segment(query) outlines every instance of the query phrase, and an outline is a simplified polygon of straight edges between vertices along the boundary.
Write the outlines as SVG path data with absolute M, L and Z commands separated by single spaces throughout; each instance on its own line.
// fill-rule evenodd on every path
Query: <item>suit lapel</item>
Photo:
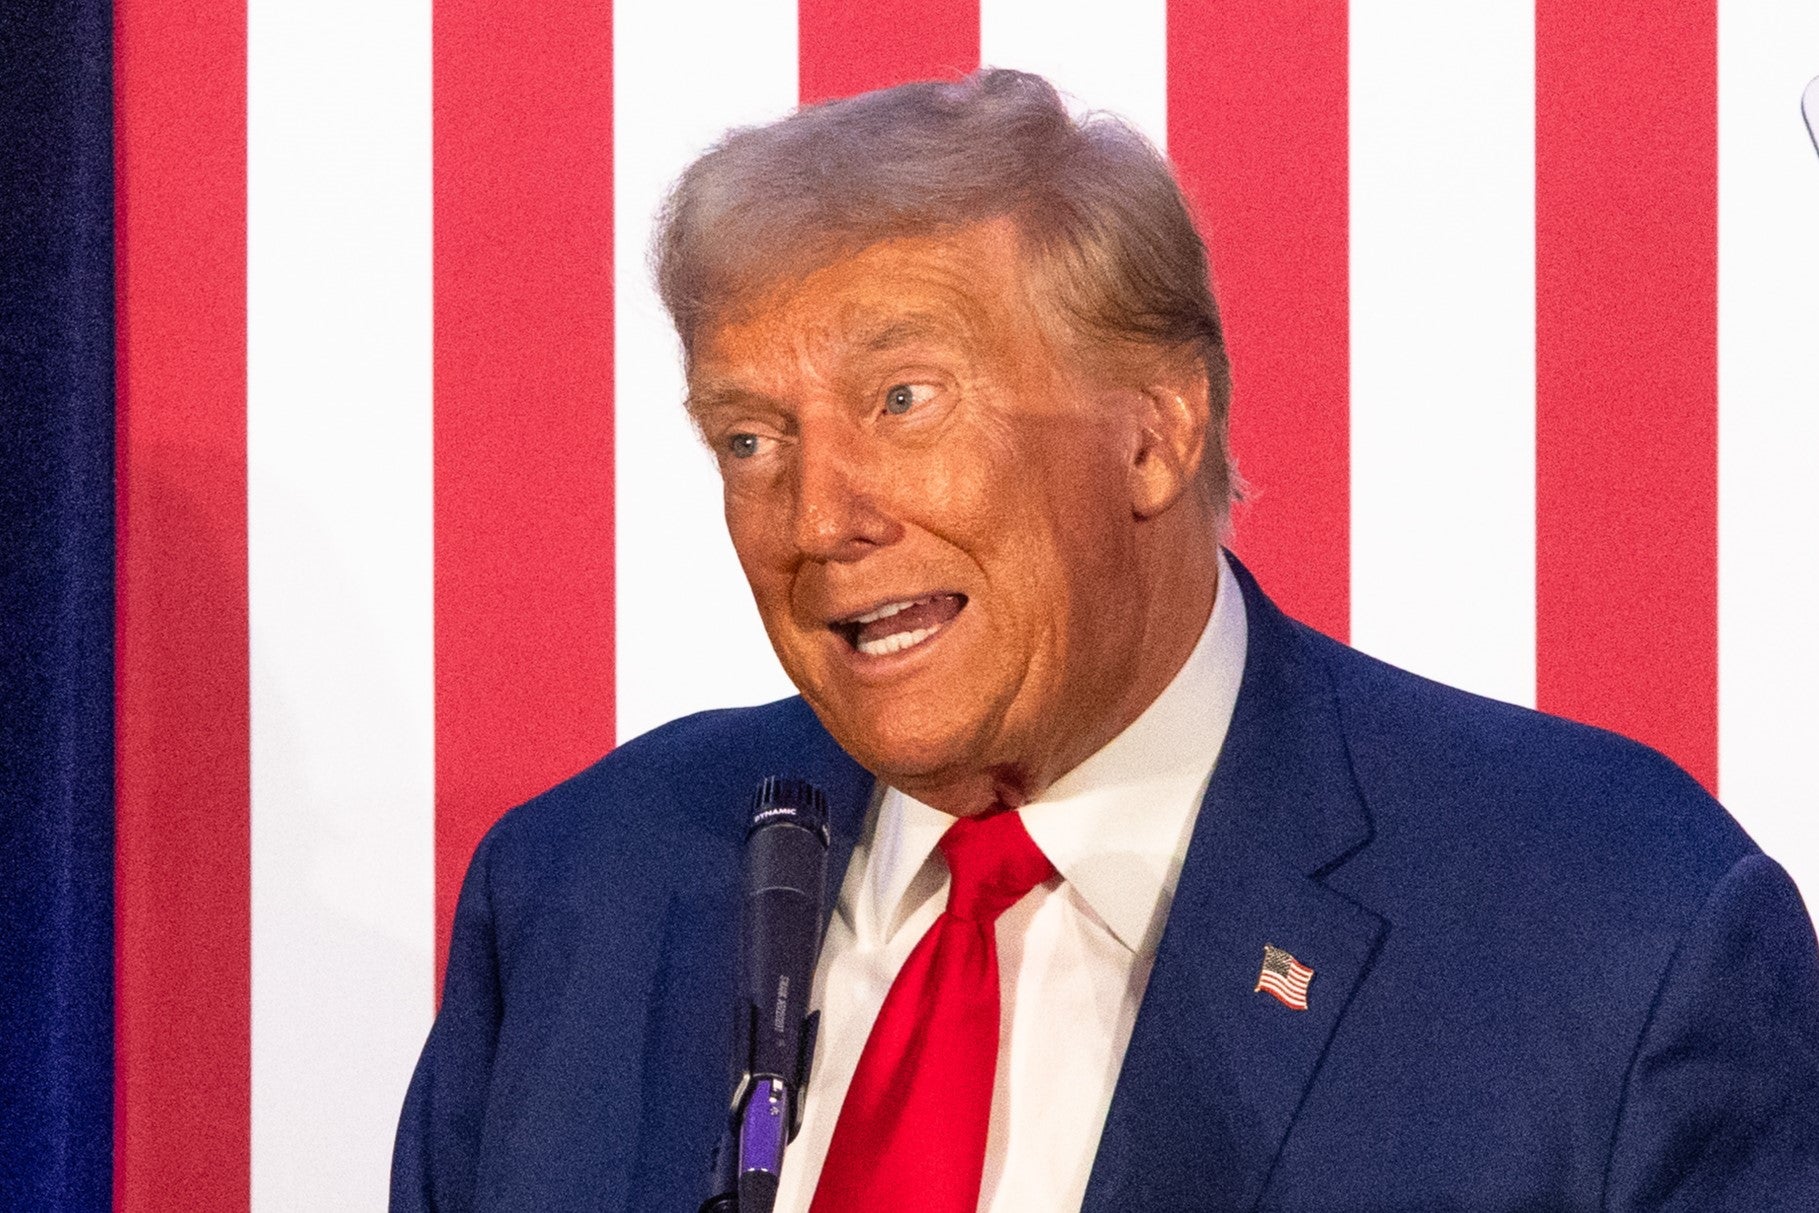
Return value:
M 854 849 L 865 824 L 874 786 L 874 777 L 838 746 L 817 721 L 812 731 L 814 738 L 803 748 L 813 773 L 804 777 L 822 787 L 828 798 L 830 835 L 827 890 L 822 923 L 824 933 L 835 908 Z
M 1232 721 L 1201 810 L 1110 1109 L 1083 1209 L 1092 1213 L 1134 1208 L 1254 1209 L 1306 1092 L 1386 926 L 1378 916 L 1326 887 L 1318 878 L 1369 841 L 1369 818 L 1352 777 L 1330 684 L 1293 624 L 1277 611 L 1235 559 L 1250 621 L 1246 667 Z M 1255 990 L 1266 944 L 1274 944 L 1314 970 L 1303 1012 Z

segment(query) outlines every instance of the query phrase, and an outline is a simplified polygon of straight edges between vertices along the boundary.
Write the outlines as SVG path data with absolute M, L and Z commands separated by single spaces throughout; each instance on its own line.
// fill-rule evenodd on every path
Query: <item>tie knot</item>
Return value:
M 1055 873 L 1053 866 L 1028 833 L 1018 812 L 993 810 L 979 816 L 959 819 L 945 832 L 938 844 L 949 866 L 951 881 L 946 910 L 950 915 L 988 925 L 1040 883 Z

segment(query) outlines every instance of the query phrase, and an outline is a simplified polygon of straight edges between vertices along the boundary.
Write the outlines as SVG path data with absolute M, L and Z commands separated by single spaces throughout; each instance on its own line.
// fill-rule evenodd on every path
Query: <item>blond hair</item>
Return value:
M 1169 164 L 1143 136 L 1123 120 L 1099 112 L 1074 117 L 1054 87 L 1038 75 L 987 68 L 955 82 L 916 82 L 805 108 L 773 124 L 734 130 L 684 171 L 664 206 L 652 252 L 657 282 L 689 360 L 699 327 L 772 284 L 802 275 L 885 239 L 937 234 L 1007 215 L 1017 222 L 1028 270 L 1069 322 L 1069 338 L 1193 353 L 1204 368 L 1209 386 L 1209 446 L 1203 468 L 1209 494 L 1222 514 L 1237 488 L 1226 441 L 1230 378 L 1217 306 L 1210 287 L 1206 252 Z

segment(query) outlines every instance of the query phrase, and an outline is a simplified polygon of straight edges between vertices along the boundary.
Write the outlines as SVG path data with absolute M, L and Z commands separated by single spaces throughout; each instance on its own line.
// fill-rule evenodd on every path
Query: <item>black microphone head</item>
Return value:
M 775 824 L 795 825 L 812 833 L 826 846 L 828 839 L 828 810 L 825 795 L 818 787 L 804 780 L 777 776 L 764 778 L 755 795 L 747 836 L 761 828 Z

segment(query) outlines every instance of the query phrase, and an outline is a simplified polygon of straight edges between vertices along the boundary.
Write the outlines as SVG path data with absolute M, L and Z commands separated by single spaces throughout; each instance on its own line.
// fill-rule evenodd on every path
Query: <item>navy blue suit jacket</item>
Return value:
M 1812 926 L 1789 879 L 1689 777 L 1653 751 L 1613 735 L 1454 691 L 1374 661 L 1285 618 L 1240 571 L 1251 632 L 1237 708 L 1197 824 L 1093 1167 L 1085 1210 L 1819 1210 L 1819 969 Z M 684 718 L 625 745 L 590 769 L 503 817 L 477 849 L 460 899 L 442 1006 L 409 1090 L 395 1152 L 392 1210 L 696 1210 L 725 1114 L 738 878 L 749 797 L 764 775 L 799 774 L 826 789 L 832 808 L 832 879 L 837 885 L 863 821 L 873 780 L 832 741 L 800 699 Z M 1266 941 L 1315 969 L 1305 1013 L 1254 991 Z

